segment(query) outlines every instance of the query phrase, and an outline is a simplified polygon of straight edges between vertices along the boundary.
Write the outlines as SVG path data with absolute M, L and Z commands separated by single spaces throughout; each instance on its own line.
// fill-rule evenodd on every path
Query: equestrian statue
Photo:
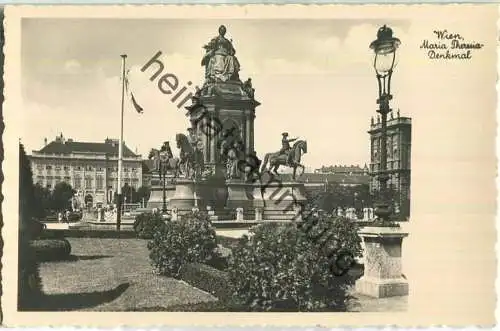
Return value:
M 284 132 L 282 135 L 282 147 L 279 152 L 272 153 L 268 153 L 265 155 L 261 170 L 261 172 L 268 170 L 272 172 L 277 175 L 278 173 L 277 171 L 280 166 L 285 166 L 293 168 L 293 180 L 297 179 L 296 178 L 296 172 L 297 168 L 301 168 L 303 174 L 305 170 L 305 166 L 300 163 L 303 154 L 307 153 L 307 142 L 304 140 L 298 140 L 298 138 L 288 138 L 288 133 Z M 267 169 L 265 168 L 269 162 L 269 168 Z M 292 147 L 290 144 L 291 142 L 295 142 Z
M 203 154 L 198 146 L 198 141 L 194 139 L 192 135 L 190 129 L 190 138 L 183 134 L 179 133 L 176 136 L 176 140 L 177 146 L 180 150 L 179 160 L 180 158 L 179 167 L 180 173 L 186 177 L 184 178 L 194 179 L 202 173 L 204 167 L 203 158 Z
M 149 160 L 153 160 L 154 164 L 154 170 L 164 173 L 168 171 L 174 171 L 174 177 L 177 177 L 179 170 L 179 162 L 180 162 L 179 158 L 173 156 L 172 150 L 168 141 L 165 141 L 159 150 L 154 148 L 150 150 L 148 157 Z

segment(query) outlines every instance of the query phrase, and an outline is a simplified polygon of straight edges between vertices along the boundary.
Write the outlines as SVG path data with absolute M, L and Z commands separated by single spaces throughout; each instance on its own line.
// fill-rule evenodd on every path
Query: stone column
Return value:
M 203 151 L 204 163 L 207 163 L 209 160 L 209 134 L 207 134 L 207 128 L 209 128 L 208 117 L 205 116 L 202 120 L 204 122 L 199 124 L 198 131 L 199 133 L 200 127 L 200 126 L 205 129 L 202 132 L 203 138 L 202 136 L 203 144 Z
M 245 119 L 245 140 L 246 154 L 249 155 L 253 148 L 252 147 L 252 139 L 251 139 L 253 134 L 251 126 L 251 120 L 252 122 L 251 115 L 252 114 L 247 113 Z
M 250 117 L 250 151 L 254 151 L 254 122 L 255 116 L 253 113 Z
M 210 162 L 214 164 L 217 162 L 217 155 L 216 150 L 217 138 L 218 134 L 217 130 L 221 130 L 216 126 L 217 124 L 214 118 L 211 118 L 211 122 L 210 139 L 211 137 L 210 144 Z

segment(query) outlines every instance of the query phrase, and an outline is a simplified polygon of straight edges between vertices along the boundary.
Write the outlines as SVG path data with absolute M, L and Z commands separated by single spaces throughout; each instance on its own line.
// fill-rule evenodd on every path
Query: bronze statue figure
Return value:
M 236 52 L 232 44 L 232 42 L 225 37 L 226 31 L 226 27 L 222 24 L 219 28 L 219 35 L 211 39 L 211 40 L 208 44 L 204 46 L 206 52 L 200 64 L 206 68 L 205 76 L 208 82 L 225 82 L 229 80 L 239 80 L 239 75 L 240 65 L 235 55 Z
M 242 159 L 244 150 L 242 142 L 240 140 L 236 140 L 228 149 L 227 155 L 226 172 L 226 179 L 241 179 L 241 174 L 238 167 L 238 162 Z
M 253 99 L 254 98 L 255 90 L 252 85 L 251 77 L 250 79 L 249 77 L 243 84 L 243 88 L 244 90 L 251 99 Z
M 153 160 L 154 168 L 155 172 L 166 171 L 171 171 L 174 173 L 174 177 L 177 177 L 179 170 L 179 162 L 180 162 L 179 158 L 174 157 L 170 147 L 169 142 L 164 142 L 160 150 L 154 149 L 154 148 L 150 150 L 148 157 L 149 160 Z M 161 170 L 160 167 L 164 167 Z
M 287 166 L 293 168 L 293 180 L 297 179 L 296 178 L 296 172 L 297 168 L 302 168 L 302 175 L 305 170 L 305 166 L 300 163 L 301 158 L 302 154 L 307 153 L 307 142 L 304 140 L 300 140 L 296 141 L 286 155 L 282 151 L 286 151 L 289 145 L 290 139 L 286 139 L 288 135 L 284 135 L 282 141 L 283 145 L 281 150 L 276 153 L 267 153 L 264 158 L 261 171 L 269 170 L 273 172 L 277 175 L 279 166 Z M 269 169 L 265 168 L 269 162 Z
M 256 152 L 252 151 L 247 155 L 246 153 L 244 156 L 238 163 L 238 168 L 241 173 L 243 173 L 245 182 L 249 183 L 254 182 L 260 178 L 260 167 L 262 162 L 257 156 Z
M 176 136 L 177 149 L 178 147 L 180 149 L 179 164 L 180 173 L 184 175 L 185 178 L 191 179 L 195 179 L 197 175 L 203 167 L 203 157 L 202 152 L 193 145 L 193 141 L 190 140 L 186 135 L 179 133 Z
M 282 133 L 282 147 L 278 153 L 281 155 L 285 155 L 286 157 L 286 162 L 287 166 L 291 162 L 290 155 L 291 148 L 290 143 L 295 141 L 299 138 L 288 138 L 288 134 L 289 133 L 286 132 Z

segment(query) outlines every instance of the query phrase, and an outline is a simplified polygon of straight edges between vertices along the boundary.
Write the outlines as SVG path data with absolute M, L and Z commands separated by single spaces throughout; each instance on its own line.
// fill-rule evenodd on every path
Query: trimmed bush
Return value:
M 37 308 L 43 295 L 41 279 L 39 273 L 39 263 L 36 258 L 36 255 L 33 248 L 28 243 L 23 241 L 20 245 L 19 257 L 18 292 L 18 310 L 29 310 Z
M 240 238 L 236 238 L 218 235 L 217 237 L 218 243 L 227 248 L 231 248 L 230 249 L 237 247 L 239 242 Z
M 182 216 L 182 221 L 172 221 L 165 223 L 165 225 L 157 228 L 152 239 L 148 244 L 149 254 L 152 264 L 160 274 L 173 277 L 178 277 L 181 267 L 189 263 L 204 263 L 209 260 L 215 255 L 214 251 L 217 246 L 215 230 L 208 219 L 207 215 L 200 213 L 195 213 Z
M 356 226 L 346 220 L 334 217 L 326 218 L 309 218 L 299 226 L 292 224 L 262 224 L 251 230 L 252 237 L 244 236 L 234 250 L 229 263 L 228 273 L 237 299 L 255 311 L 345 311 L 349 298 L 347 290 L 353 281 L 347 272 L 355 257 L 360 255 L 361 249 Z
M 41 235 L 38 239 L 53 239 L 76 238 L 97 238 L 118 239 L 116 238 L 125 239 L 137 239 L 137 234 L 131 229 L 123 228 L 119 231 L 114 229 L 110 229 L 105 226 L 100 226 L 96 229 L 70 229 L 72 230 L 64 229 L 52 229 L 44 230 Z
M 203 290 L 223 300 L 228 300 L 232 295 L 231 287 L 229 285 L 229 279 L 227 273 L 204 264 L 198 263 L 190 263 L 192 264 L 187 264 L 182 267 L 180 273 L 180 278 L 193 286 Z
M 136 233 L 138 238 L 145 239 L 152 239 L 154 234 L 157 229 L 165 225 L 165 221 L 160 214 L 156 213 L 151 213 L 142 213 L 136 216 L 136 219 L 133 226 L 134 230 Z
M 65 239 L 44 239 L 42 240 L 34 240 L 30 242 L 30 246 L 34 252 L 36 258 L 38 262 L 55 261 L 59 261 L 66 260 L 70 257 L 71 251 L 71 246 L 69 242 Z

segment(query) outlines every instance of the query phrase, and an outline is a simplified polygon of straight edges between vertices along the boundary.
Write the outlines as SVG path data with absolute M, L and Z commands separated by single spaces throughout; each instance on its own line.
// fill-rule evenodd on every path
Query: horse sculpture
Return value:
M 174 173 L 174 178 L 178 177 L 180 170 L 179 164 L 180 162 L 179 158 L 175 157 L 170 157 L 172 158 L 167 158 L 167 159 L 164 163 L 164 171 L 173 171 Z M 155 148 L 151 149 L 147 158 L 154 161 L 154 169 L 159 172 L 160 171 L 161 161 L 161 154 L 160 150 L 154 149 Z
M 302 170 L 301 176 L 305 170 L 305 166 L 300 163 L 302 154 L 307 153 L 307 142 L 304 140 L 300 140 L 295 142 L 290 151 L 290 161 L 288 164 L 288 155 L 282 154 L 278 152 L 265 154 L 264 160 L 262 166 L 261 171 L 264 172 L 269 161 L 269 171 L 274 172 L 277 176 L 278 172 L 277 171 L 280 166 L 287 166 L 293 168 L 293 180 L 297 179 L 296 178 L 296 172 L 297 168 L 301 168 Z
M 177 146 L 180 150 L 180 155 L 179 168 L 186 178 L 194 179 L 197 174 L 201 173 L 203 166 L 203 156 L 202 152 L 195 148 L 191 143 L 186 135 L 180 133 L 176 135 L 176 140 Z

